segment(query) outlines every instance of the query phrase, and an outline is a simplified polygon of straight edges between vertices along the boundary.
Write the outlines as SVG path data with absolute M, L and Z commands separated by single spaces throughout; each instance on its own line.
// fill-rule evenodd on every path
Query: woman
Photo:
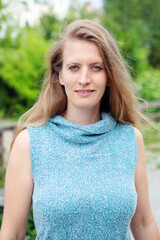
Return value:
M 24 115 L 22 120 L 28 118 L 19 129 L 12 148 L 6 175 L 4 219 L 1 230 L 1 239 L 24 239 L 26 231 L 27 222 L 32 200 L 35 226 L 37 233 L 37 239 L 121 239 L 130 239 L 130 227 L 136 240 L 159 240 L 159 233 L 149 203 L 144 151 L 142 135 L 136 127 L 139 123 L 141 115 L 137 107 L 137 103 L 124 62 L 114 41 L 108 32 L 101 26 L 89 20 L 79 20 L 70 24 L 63 35 L 54 46 L 50 54 L 50 68 L 46 76 L 40 96 L 37 102 L 29 112 Z

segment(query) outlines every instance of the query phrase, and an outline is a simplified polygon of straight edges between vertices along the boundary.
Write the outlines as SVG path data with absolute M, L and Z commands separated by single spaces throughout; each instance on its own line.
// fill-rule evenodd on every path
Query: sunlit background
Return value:
M 156 5 L 150 0 L 143 1 L 127 0 L 120 1 L 116 0 L 89 0 L 91 1 L 79 0 L 13 0 L 0 0 L 0 82 L 1 86 L 0 91 L 0 118 L 7 118 L 16 119 L 30 107 L 37 98 L 46 67 L 46 53 L 58 37 L 63 28 L 63 25 L 76 19 L 87 18 L 91 19 L 100 23 L 110 31 L 116 39 L 120 49 L 125 59 L 130 67 L 130 72 L 136 85 L 137 95 L 149 102 L 159 101 L 160 97 L 160 93 L 159 89 L 160 85 L 160 46 L 159 42 L 160 36 L 160 4 L 158 0 Z M 150 109 L 151 113 L 157 112 L 157 109 Z
M 134 0 L 94 0 L 90 1 L 80 0 L 0 0 L 0 186 L 2 193 L 0 188 L 0 205 L 1 210 L 0 217 L 0 225 L 2 218 L 3 206 L 1 206 L 1 196 L 3 193 L 5 171 L 8 159 L 10 141 L 13 135 L 12 133 L 15 128 L 15 123 L 22 113 L 28 110 L 37 99 L 42 83 L 47 66 L 47 53 L 59 36 L 62 31 L 65 24 L 78 19 L 91 19 L 101 24 L 110 31 L 115 38 L 122 54 L 127 64 L 131 75 L 135 84 L 135 90 L 139 99 L 144 99 L 147 104 L 142 106 L 144 113 L 152 118 L 156 126 L 160 128 L 160 28 L 160 1 L 144 0 L 146 1 Z M 152 206 L 159 228 L 160 226 L 160 208 L 158 207 L 160 200 L 159 186 L 160 178 L 160 132 L 156 129 L 147 124 L 144 131 L 144 139 L 146 147 L 147 166 L 150 182 L 149 186 Z M 26 239 L 35 239 L 35 232 L 31 213 L 29 219 L 27 234 Z M 9 135 L 5 135 L 6 131 L 10 131 Z M 140 100 L 141 105 L 144 102 Z

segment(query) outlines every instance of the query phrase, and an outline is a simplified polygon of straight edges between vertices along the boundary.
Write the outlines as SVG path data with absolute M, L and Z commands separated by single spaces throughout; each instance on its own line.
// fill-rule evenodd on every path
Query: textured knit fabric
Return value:
M 83 239 L 87 240 L 92 239 L 100 240 L 104 239 L 111 240 L 127 240 L 131 239 L 130 232 L 130 222 L 136 208 L 137 198 L 134 181 L 137 158 L 137 151 L 136 140 L 133 126 L 117 122 L 110 114 L 102 113 L 102 120 L 96 123 L 85 126 L 75 124 L 66 120 L 61 116 L 56 116 L 48 121 L 45 125 L 38 127 L 28 127 L 31 145 L 31 158 L 32 172 L 34 184 L 33 199 L 33 210 L 35 226 L 37 234 L 37 240 L 66 239 Z

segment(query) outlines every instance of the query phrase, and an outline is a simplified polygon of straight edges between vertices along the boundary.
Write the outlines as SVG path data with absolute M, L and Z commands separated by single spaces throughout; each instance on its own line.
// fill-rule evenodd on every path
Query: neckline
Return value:
M 104 134 L 112 130 L 116 127 L 117 123 L 117 121 L 112 117 L 110 113 L 101 112 L 101 120 L 95 123 L 87 125 L 81 125 L 70 122 L 60 115 L 56 115 L 55 117 L 49 119 L 49 121 L 54 129 L 57 135 L 66 140 L 71 142 L 82 143 L 86 143 L 90 142 L 95 141 Z

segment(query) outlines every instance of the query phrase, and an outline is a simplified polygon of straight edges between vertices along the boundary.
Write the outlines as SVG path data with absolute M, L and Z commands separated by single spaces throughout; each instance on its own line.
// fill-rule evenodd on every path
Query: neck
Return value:
M 99 110 L 97 112 L 94 108 L 94 110 L 83 109 L 81 110 L 79 109 L 71 112 L 68 108 L 62 115 L 65 119 L 73 123 L 80 125 L 87 125 L 95 123 L 101 120 L 101 118 Z

